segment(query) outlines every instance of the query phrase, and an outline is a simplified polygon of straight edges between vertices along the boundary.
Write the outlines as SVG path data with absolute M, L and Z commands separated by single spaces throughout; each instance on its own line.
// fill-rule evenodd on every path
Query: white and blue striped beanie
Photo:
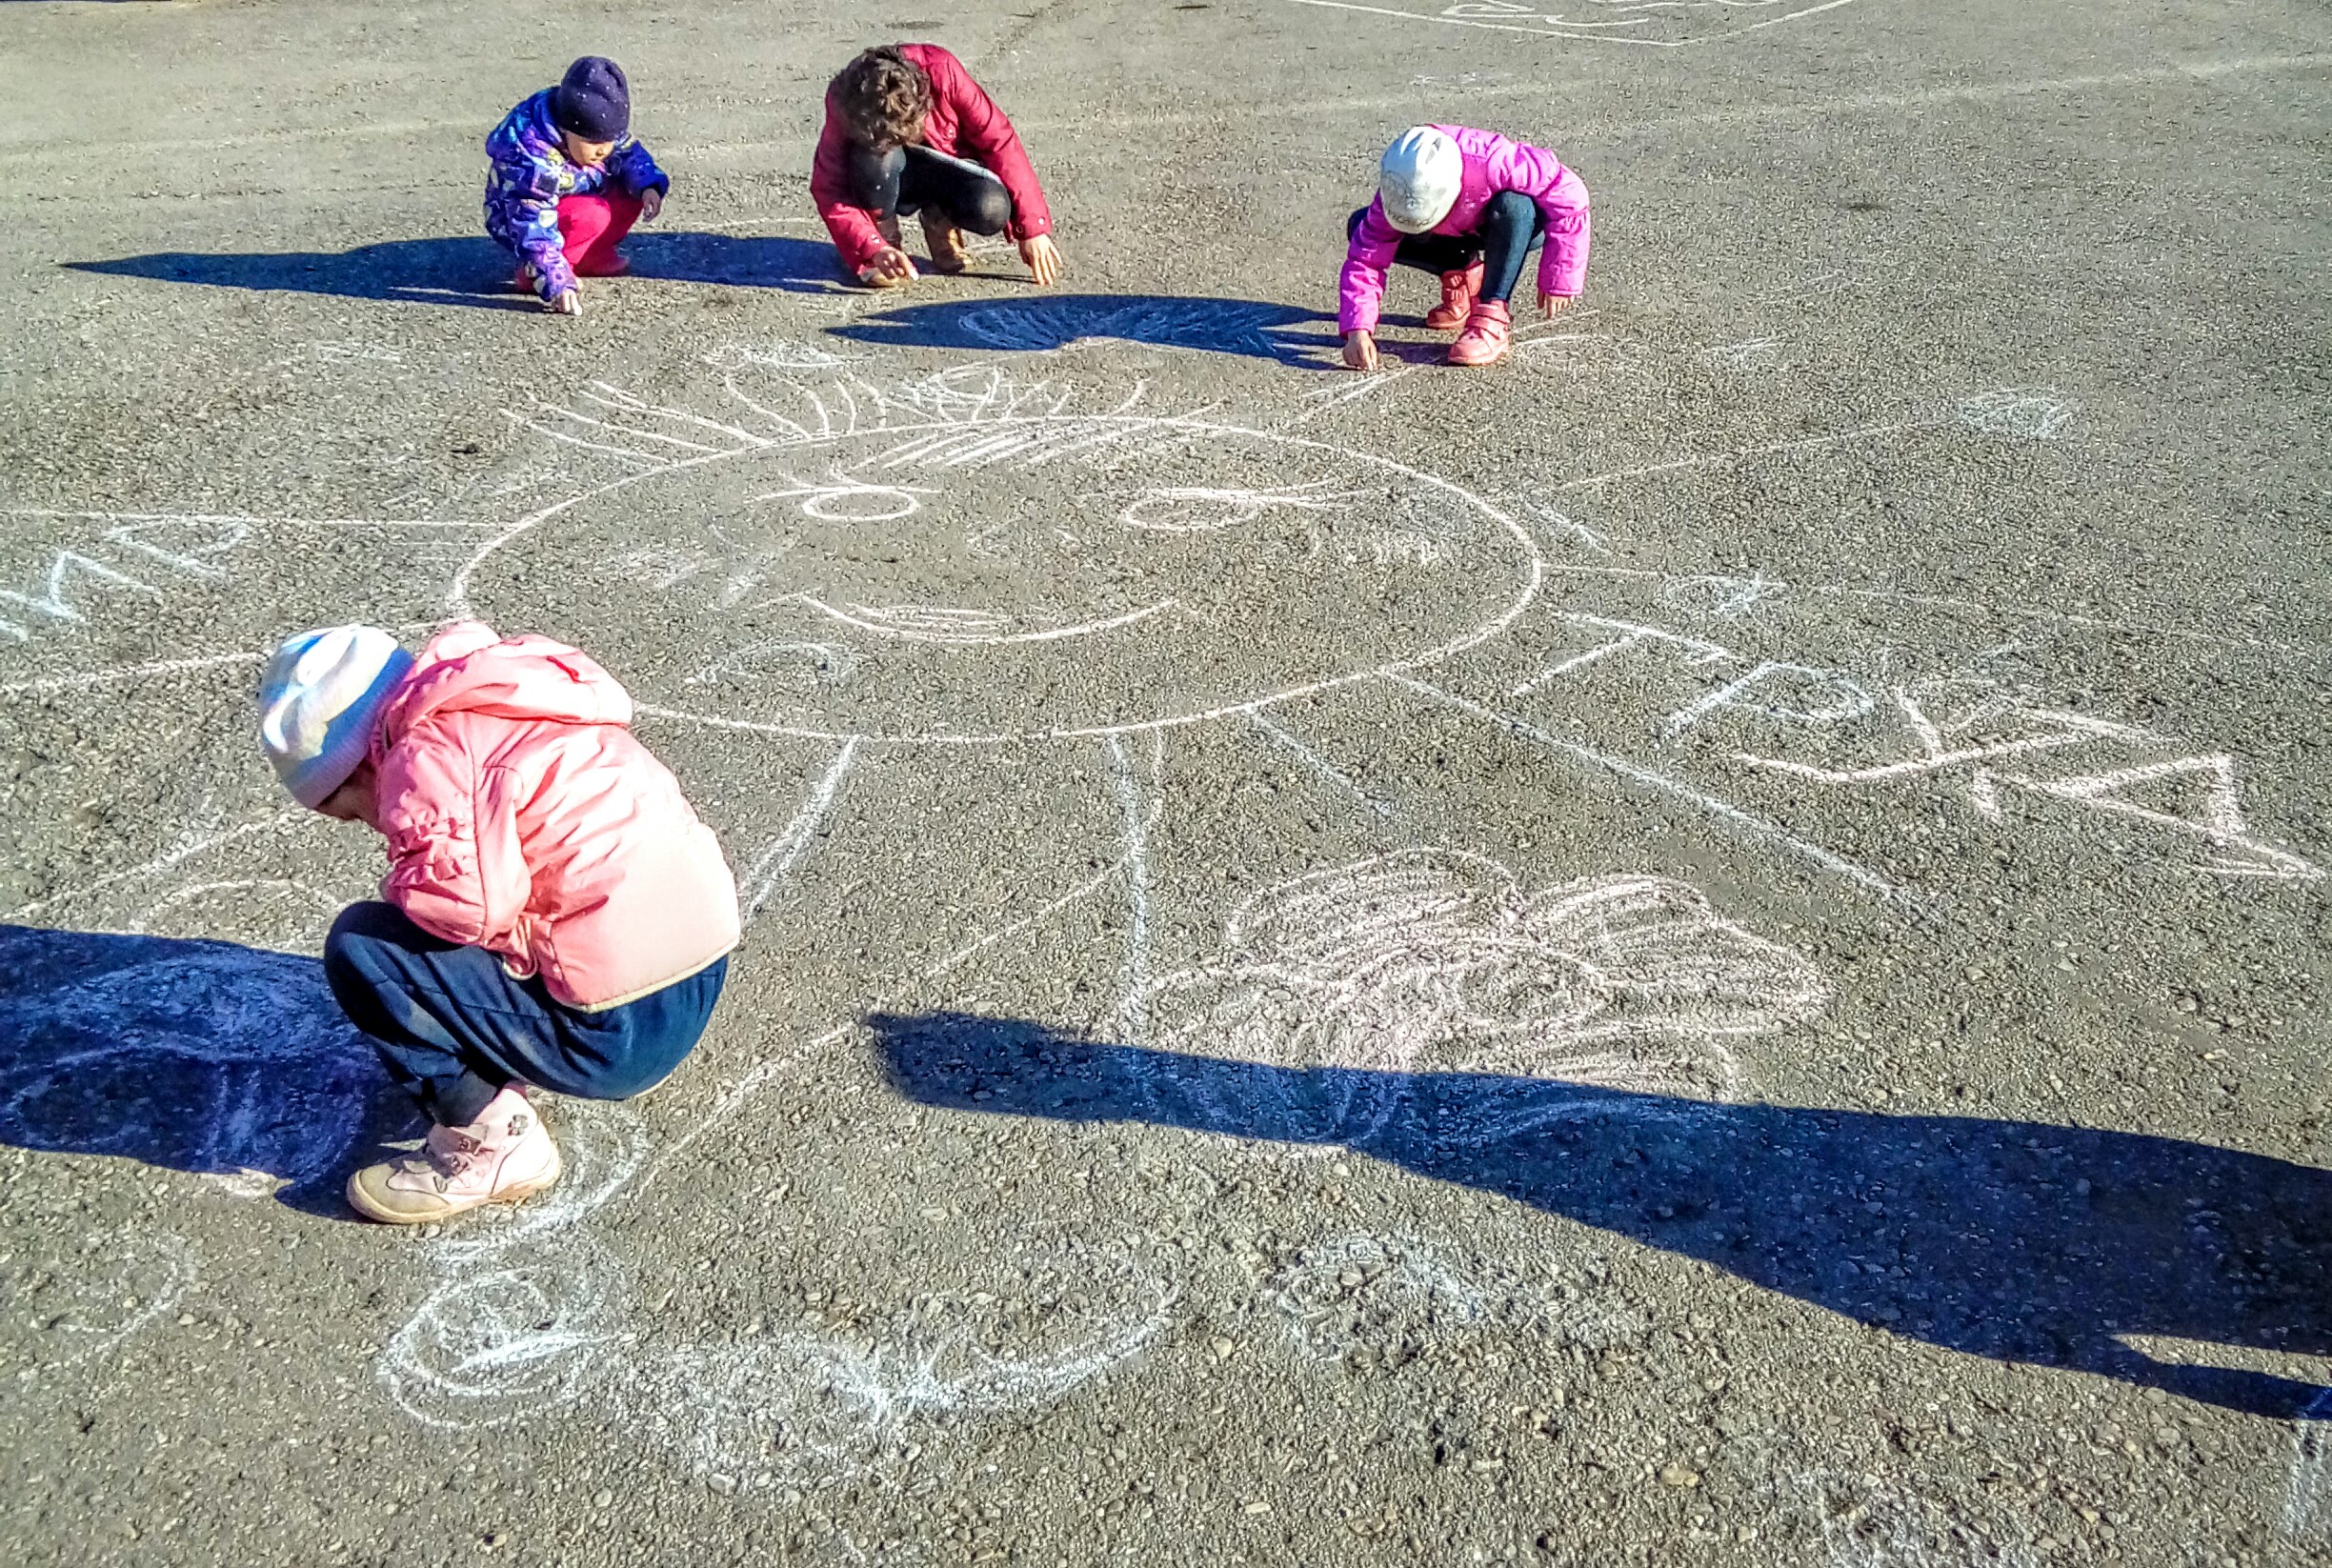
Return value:
M 366 759 L 375 725 L 388 696 L 414 665 L 413 657 L 387 632 L 364 626 L 344 626 L 305 633 L 282 643 L 269 661 L 258 694 L 261 746 L 281 780 L 296 800 L 313 810 L 339 789 Z

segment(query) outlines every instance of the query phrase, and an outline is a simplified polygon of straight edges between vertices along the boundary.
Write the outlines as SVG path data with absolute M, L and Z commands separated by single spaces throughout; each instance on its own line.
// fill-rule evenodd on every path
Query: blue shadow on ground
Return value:
M 414 1130 L 416 1113 L 331 996 L 318 960 L 224 942 L 0 926 L 0 1142 L 35 1150 L 115 1156 L 183 1172 L 233 1176 L 254 1173 L 287 1183 L 277 1196 L 289 1205 L 345 1218 L 338 1188 L 367 1135 Z
M 1295 332 L 1299 326 L 1335 319 L 1311 310 L 1262 302 L 1201 297 L 1043 293 L 1025 297 L 908 304 L 830 331 L 838 337 L 889 346 L 1025 352 L 1057 350 L 1085 339 L 1112 339 L 1152 346 L 1189 349 L 1313 367 L 1320 363 L 1311 352 L 1341 345 L 1333 332 Z
M 2173 1138 L 2019 1121 L 1697 1101 L 1486 1075 L 1298 1070 L 1156 1052 L 1064 1035 L 1033 1022 L 943 1013 L 870 1017 L 891 1082 L 911 1100 L 955 1110 L 1076 1121 L 1136 1121 L 1247 1138 L 1342 1146 L 1434 1179 L 1461 1184 L 1677 1254 L 1871 1326 L 1974 1356 L 2087 1372 L 2275 1419 L 2316 1415 L 2327 1389 L 2262 1372 L 2159 1360 L 2124 1343 L 2124 1336 L 2156 1336 L 2262 1352 L 2322 1356 L 2332 1352 L 2332 1172 Z
M 513 256 L 497 244 L 480 235 L 388 241 L 336 252 L 161 252 L 109 260 L 67 263 L 74 271 L 245 290 L 485 309 L 539 310 L 538 300 L 511 287 Z M 831 246 L 795 239 L 641 230 L 623 244 L 635 277 L 815 292 L 843 288 Z

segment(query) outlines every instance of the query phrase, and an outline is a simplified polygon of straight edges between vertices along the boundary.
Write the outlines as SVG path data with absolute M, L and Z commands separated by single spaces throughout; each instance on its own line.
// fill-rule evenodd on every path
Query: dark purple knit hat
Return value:
M 585 56 L 573 63 L 551 96 L 550 114 L 556 127 L 591 142 L 614 141 L 629 131 L 630 115 L 628 81 L 620 67 L 605 57 Z

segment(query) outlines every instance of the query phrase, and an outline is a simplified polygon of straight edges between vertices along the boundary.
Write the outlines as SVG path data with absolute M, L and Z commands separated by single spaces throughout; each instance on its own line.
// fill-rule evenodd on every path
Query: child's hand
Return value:
M 577 316 L 583 312 L 577 289 L 570 288 L 545 302 L 544 310 L 555 313 Z
M 640 221 L 653 222 L 658 217 L 664 201 L 664 194 L 660 189 L 651 188 L 642 193 L 640 200 Z
M 917 275 L 913 261 L 902 249 L 893 246 L 884 246 L 859 272 L 860 281 L 872 287 L 880 288 L 895 287 L 911 281 Z
M 1343 363 L 1349 368 L 1358 371 L 1374 372 L 1378 366 L 1378 353 L 1372 332 L 1357 330 L 1345 335 L 1342 356 Z
M 1020 242 L 1019 252 L 1030 270 L 1035 283 L 1040 287 L 1050 286 L 1057 280 L 1062 269 L 1062 259 L 1050 235 L 1035 235 Z
M 1558 295 L 1540 291 L 1538 294 L 1539 305 L 1543 317 L 1550 319 L 1558 312 L 1568 308 L 1573 302 L 1571 297 Z

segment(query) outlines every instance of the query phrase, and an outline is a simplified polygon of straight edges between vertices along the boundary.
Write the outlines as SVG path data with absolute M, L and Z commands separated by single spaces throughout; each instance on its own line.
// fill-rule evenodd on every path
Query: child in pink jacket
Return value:
M 1349 251 L 1339 278 L 1339 322 L 1346 366 L 1375 370 L 1378 358 L 1375 337 L 1388 270 L 1396 262 L 1440 274 L 1443 298 L 1424 318 L 1433 330 L 1463 329 L 1447 353 L 1450 364 L 1486 367 L 1506 353 L 1511 338 L 1510 297 L 1530 250 L 1543 246 L 1538 282 L 1538 304 L 1546 316 L 1567 306 L 1583 289 L 1590 244 L 1589 196 L 1582 180 L 1549 152 L 1488 131 L 1454 126 L 1422 126 L 1406 131 L 1390 145 L 1381 161 L 1378 196 L 1348 220 Z
M 560 1154 L 526 1096 L 530 1086 L 589 1098 L 631 1098 L 664 1079 L 697 1043 L 719 994 L 741 923 L 734 879 L 714 835 L 695 816 L 670 773 L 629 731 L 629 694 L 588 655 L 540 636 L 508 637 L 471 621 L 443 628 L 415 658 L 378 629 L 341 626 L 287 640 L 271 659 L 260 692 L 262 747 L 294 799 L 332 817 L 369 824 L 388 841 L 384 901 L 352 904 L 326 939 L 324 972 L 340 1005 L 433 1120 L 421 1154 L 359 1170 L 347 1184 L 351 1205 L 373 1220 L 412 1225 L 547 1190 L 560 1176 Z

